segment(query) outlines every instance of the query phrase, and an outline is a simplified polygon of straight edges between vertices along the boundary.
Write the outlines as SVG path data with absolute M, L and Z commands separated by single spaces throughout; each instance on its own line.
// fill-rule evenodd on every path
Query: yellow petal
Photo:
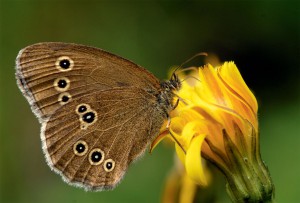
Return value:
M 186 154 L 185 153 L 179 145 L 175 144 L 175 147 L 176 153 L 179 159 L 184 166 L 185 164 Z
M 180 117 L 182 116 L 178 117 L 176 117 L 172 118 L 170 126 L 170 129 L 169 129 L 171 133 L 175 134 L 179 134 L 179 137 L 180 135 L 182 131 L 182 130 L 186 124 L 187 123 L 186 120 L 187 120 L 185 116 Z
M 258 105 L 257 106 L 257 101 L 255 97 L 246 84 L 241 75 L 238 69 L 234 63 L 235 62 L 225 62 L 218 70 L 218 75 L 220 78 L 222 82 L 223 82 L 236 93 L 239 97 L 243 99 L 245 103 L 247 103 L 254 113 L 257 113 Z
M 197 89 L 199 95 L 201 99 L 210 103 L 218 104 L 224 106 L 229 106 L 228 102 L 230 102 L 226 97 L 222 88 L 222 86 L 220 86 L 220 80 L 217 75 L 216 69 L 209 64 L 199 69 L 199 78 L 201 82 L 201 83 L 198 84 Z
M 204 175 L 203 166 L 202 168 L 201 151 L 201 147 L 205 137 L 204 133 L 200 135 L 198 135 L 193 138 L 189 147 L 186 154 L 185 165 L 186 171 L 189 177 L 194 180 L 197 184 L 202 185 L 207 185 L 207 181 Z
M 184 174 L 182 178 L 182 185 L 179 196 L 179 203 L 193 203 L 194 201 L 197 188 L 197 186 L 193 180 L 191 180 L 189 176 L 186 175 L 188 174 Z
M 188 123 L 184 126 L 184 127 L 182 131 L 182 136 L 184 139 L 185 144 L 184 142 L 186 148 L 189 147 L 191 141 L 193 137 L 197 132 L 195 131 L 195 127 L 197 124 L 197 122 L 190 122 Z
M 194 129 L 195 125 L 195 123 L 193 122 L 189 122 L 191 123 L 186 124 L 183 129 L 181 135 L 181 136 L 174 134 L 173 135 L 177 141 L 176 143 L 175 141 L 175 146 L 176 152 L 179 158 L 183 165 L 185 164 L 186 152 L 186 150 L 189 146 L 192 139 L 195 134 L 196 133 Z M 177 143 L 178 141 L 179 143 L 179 144 Z M 180 144 L 181 146 L 178 145 Z

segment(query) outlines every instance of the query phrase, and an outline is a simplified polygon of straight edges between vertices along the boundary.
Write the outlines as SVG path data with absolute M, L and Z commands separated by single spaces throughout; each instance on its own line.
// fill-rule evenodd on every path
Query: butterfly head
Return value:
M 177 74 L 174 72 L 171 77 L 170 82 L 170 87 L 172 90 L 176 90 L 176 91 L 180 89 L 181 87 L 181 82 Z
M 169 92 L 178 91 L 181 87 L 181 82 L 177 74 L 174 72 L 172 75 L 170 80 L 165 81 L 164 80 L 161 84 L 162 89 L 165 91 Z
M 181 82 L 178 76 L 174 72 L 172 75 L 170 80 L 164 81 L 160 83 L 161 88 L 160 93 L 157 95 L 158 103 L 162 108 L 165 113 L 166 113 L 167 117 L 168 117 L 169 112 L 173 109 L 174 109 L 173 98 L 177 95 L 173 92 L 180 90 L 181 86 Z

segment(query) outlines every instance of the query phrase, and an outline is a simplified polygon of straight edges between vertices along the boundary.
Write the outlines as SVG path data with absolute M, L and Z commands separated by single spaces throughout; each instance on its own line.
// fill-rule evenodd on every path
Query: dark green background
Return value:
M 29 44 L 45 41 L 58 41 L 79 43 L 99 47 L 129 59 L 147 68 L 160 78 L 166 78 L 169 68 L 173 65 L 178 65 L 196 53 L 204 51 L 218 55 L 221 60 L 235 60 L 247 83 L 255 93 L 259 102 L 259 115 L 261 134 L 261 146 L 262 156 L 269 167 L 276 189 L 276 198 L 278 203 L 300 203 L 299 191 L 300 185 L 300 127 L 299 95 L 300 17 L 300 4 L 296 1 L 116 1 L 25 1 L 1 0 L 0 7 L 0 147 L 0 202 L 109 202 L 159 202 L 164 180 L 172 165 L 173 153 L 172 149 L 162 145 L 151 155 L 147 155 L 131 167 L 121 184 L 114 191 L 97 193 L 86 192 L 69 186 L 63 182 L 59 176 L 50 171 L 44 160 L 39 137 L 39 124 L 30 109 L 28 103 L 17 88 L 14 75 L 14 62 L 19 50 Z M 191 65 L 203 65 L 199 61 L 195 60 Z M 218 202 L 229 202 L 225 197 Z

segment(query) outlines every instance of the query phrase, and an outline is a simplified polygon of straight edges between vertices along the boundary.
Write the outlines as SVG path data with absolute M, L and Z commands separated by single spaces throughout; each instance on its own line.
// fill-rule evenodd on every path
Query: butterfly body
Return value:
M 170 81 L 161 82 L 145 69 L 127 60 L 99 49 L 82 45 L 63 43 L 38 43 L 21 50 L 16 60 L 16 75 L 18 86 L 30 104 L 33 111 L 42 125 L 41 136 L 44 152 L 49 166 L 63 177 L 66 182 L 90 190 L 102 190 L 114 188 L 120 182 L 130 163 L 138 158 L 158 133 L 164 121 L 173 107 L 174 92 L 180 88 L 180 82 L 175 74 Z

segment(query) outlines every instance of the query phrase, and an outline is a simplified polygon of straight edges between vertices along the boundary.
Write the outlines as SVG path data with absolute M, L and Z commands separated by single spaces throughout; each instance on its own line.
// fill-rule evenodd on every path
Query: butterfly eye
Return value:
M 70 80 L 68 78 L 64 77 L 60 78 L 59 78 L 54 81 L 54 86 L 56 90 L 61 91 L 66 91 L 70 86 Z
M 98 165 L 102 163 L 104 159 L 104 153 L 101 149 L 97 148 L 95 149 L 94 149 L 90 152 L 89 157 L 89 161 L 91 165 Z
M 108 172 L 112 171 L 113 170 L 115 166 L 115 162 L 111 159 L 107 159 L 104 163 L 104 165 L 103 166 L 105 171 Z
M 86 142 L 81 140 L 79 141 L 78 142 L 74 144 L 73 149 L 74 153 L 79 156 L 81 156 L 85 155 L 88 150 L 88 146 Z
M 61 105 L 63 105 L 70 101 L 71 97 L 71 95 L 67 92 L 63 92 L 65 93 L 61 93 L 59 96 L 58 101 L 59 101 Z
M 68 71 L 72 69 L 74 65 L 74 64 L 73 60 L 66 56 L 61 56 L 63 57 L 59 57 L 55 64 L 57 68 L 61 71 Z

